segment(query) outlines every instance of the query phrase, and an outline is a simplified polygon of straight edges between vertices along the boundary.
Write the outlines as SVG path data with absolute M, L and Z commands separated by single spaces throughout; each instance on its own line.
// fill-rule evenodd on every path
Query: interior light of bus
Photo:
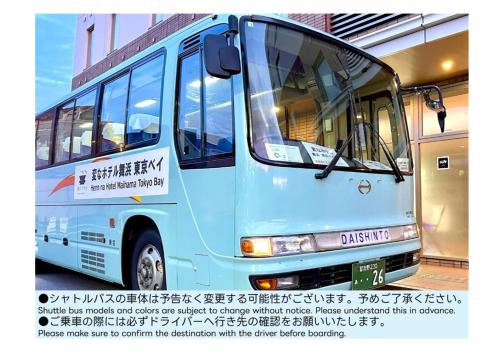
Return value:
M 87 123 L 83 123 L 78 127 L 83 128 L 90 128 L 94 125 L 93 124 L 92 122 L 85 122 Z
M 218 81 L 218 78 L 210 76 L 208 76 L 204 78 L 204 81 L 205 85 L 209 85 L 213 84 Z M 189 83 L 189 86 L 193 88 L 198 89 L 201 87 L 201 80 L 197 79 L 199 80 L 191 81 L 193 82 Z
M 145 108 L 150 106 L 158 102 L 158 100 L 156 99 L 147 99 L 140 101 L 135 104 L 134 107 L 139 108 Z

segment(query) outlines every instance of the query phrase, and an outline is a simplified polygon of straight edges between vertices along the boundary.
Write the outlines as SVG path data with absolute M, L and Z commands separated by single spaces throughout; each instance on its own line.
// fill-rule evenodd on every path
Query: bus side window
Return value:
M 204 76 L 203 76 L 205 91 L 204 95 L 205 99 L 204 129 L 205 139 L 205 146 L 204 155 L 206 156 L 230 153 L 233 151 L 233 121 L 232 98 L 232 88 L 231 79 L 221 79 L 210 76 L 206 71 L 204 66 Z
M 51 146 L 51 138 L 53 123 L 53 110 L 49 110 L 51 111 L 46 112 L 39 116 L 36 120 L 38 125 L 37 126 L 35 148 L 35 164 L 36 168 L 41 167 L 47 166 L 50 160 Z
M 93 125 L 96 94 L 96 90 L 93 91 L 82 96 L 76 100 L 72 132 L 72 148 L 71 159 L 87 156 L 91 154 L 92 138 L 92 133 Z
M 128 87 L 129 74 L 127 73 L 104 85 L 101 109 L 101 114 L 99 122 L 99 131 L 98 136 L 99 152 L 105 152 L 110 150 L 123 149 L 125 140 L 124 138 L 126 111 L 126 107 Z
M 182 160 L 205 159 L 209 157 L 233 153 L 234 128 L 233 121 L 232 92 L 232 79 L 222 79 L 210 76 L 202 65 L 200 52 L 196 51 L 181 59 L 180 70 L 177 121 L 177 140 L 179 153 Z
M 128 107 L 127 138 L 127 144 L 132 144 L 158 138 L 160 122 L 161 92 L 163 73 L 164 54 L 132 70 L 130 86 Z
M 195 159 L 201 157 L 201 114 L 200 110 L 201 92 L 201 76 L 200 53 L 196 52 L 182 59 L 181 64 L 179 91 L 179 98 L 178 115 L 177 119 L 179 151 L 183 160 Z
M 74 101 L 72 101 L 64 105 L 59 108 L 56 126 L 56 133 L 54 147 L 54 163 L 56 163 L 69 160 L 70 154 L 70 140 L 72 123 L 73 119 Z

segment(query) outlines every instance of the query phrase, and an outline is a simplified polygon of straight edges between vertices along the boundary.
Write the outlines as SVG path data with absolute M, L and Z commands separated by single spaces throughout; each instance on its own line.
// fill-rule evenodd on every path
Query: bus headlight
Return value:
M 243 238 L 241 241 L 241 250 L 244 255 L 250 257 L 263 257 L 278 256 L 294 254 L 313 252 L 317 251 L 316 243 L 313 235 L 301 235 L 299 236 L 262 237 L 252 238 Z
M 403 234 L 404 239 L 411 239 L 418 238 L 419 236 L 419 234 L 417 224 L 411 224 L 413 225 L 408 225 L 404 227 Z

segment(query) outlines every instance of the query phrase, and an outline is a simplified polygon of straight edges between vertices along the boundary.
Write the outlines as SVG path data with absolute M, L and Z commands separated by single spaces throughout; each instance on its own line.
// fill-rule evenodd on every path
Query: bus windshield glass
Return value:
M 320 167 L 328 164 L 353 132 L 353 136 L 334 168 L 343 169 L 358 169 L 390 173 L 394 172 L 382 145 L 385 144 L 402 172 L 411 172 L 410 152 L 403 107 L 397 92 L 398 88 L 395 75 L 380 64 L 358 52 L 285 27 L 256 21 L 246 21 L 244 27 L 244 41 L 246 54 L 252 151 L 257 158 L 269 163 L 303 165 Z

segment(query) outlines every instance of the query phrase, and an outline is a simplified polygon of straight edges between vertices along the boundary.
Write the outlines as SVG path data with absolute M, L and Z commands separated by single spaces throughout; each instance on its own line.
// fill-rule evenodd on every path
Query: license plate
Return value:
M 376 260 L 356 263 L 352 264 L 352 290 L 367 290 L 376 288 L 381 287 L 385 285 L 385 259 Z
M 375 229 L 355 231 L 343 232 L 339 232 L 340 243 L 343 248 L 355 247 L 360 246 L 380 243 L 391 242 L 391 236 L 390 232 L 388 228 L 383 228 L 381 229 Z

